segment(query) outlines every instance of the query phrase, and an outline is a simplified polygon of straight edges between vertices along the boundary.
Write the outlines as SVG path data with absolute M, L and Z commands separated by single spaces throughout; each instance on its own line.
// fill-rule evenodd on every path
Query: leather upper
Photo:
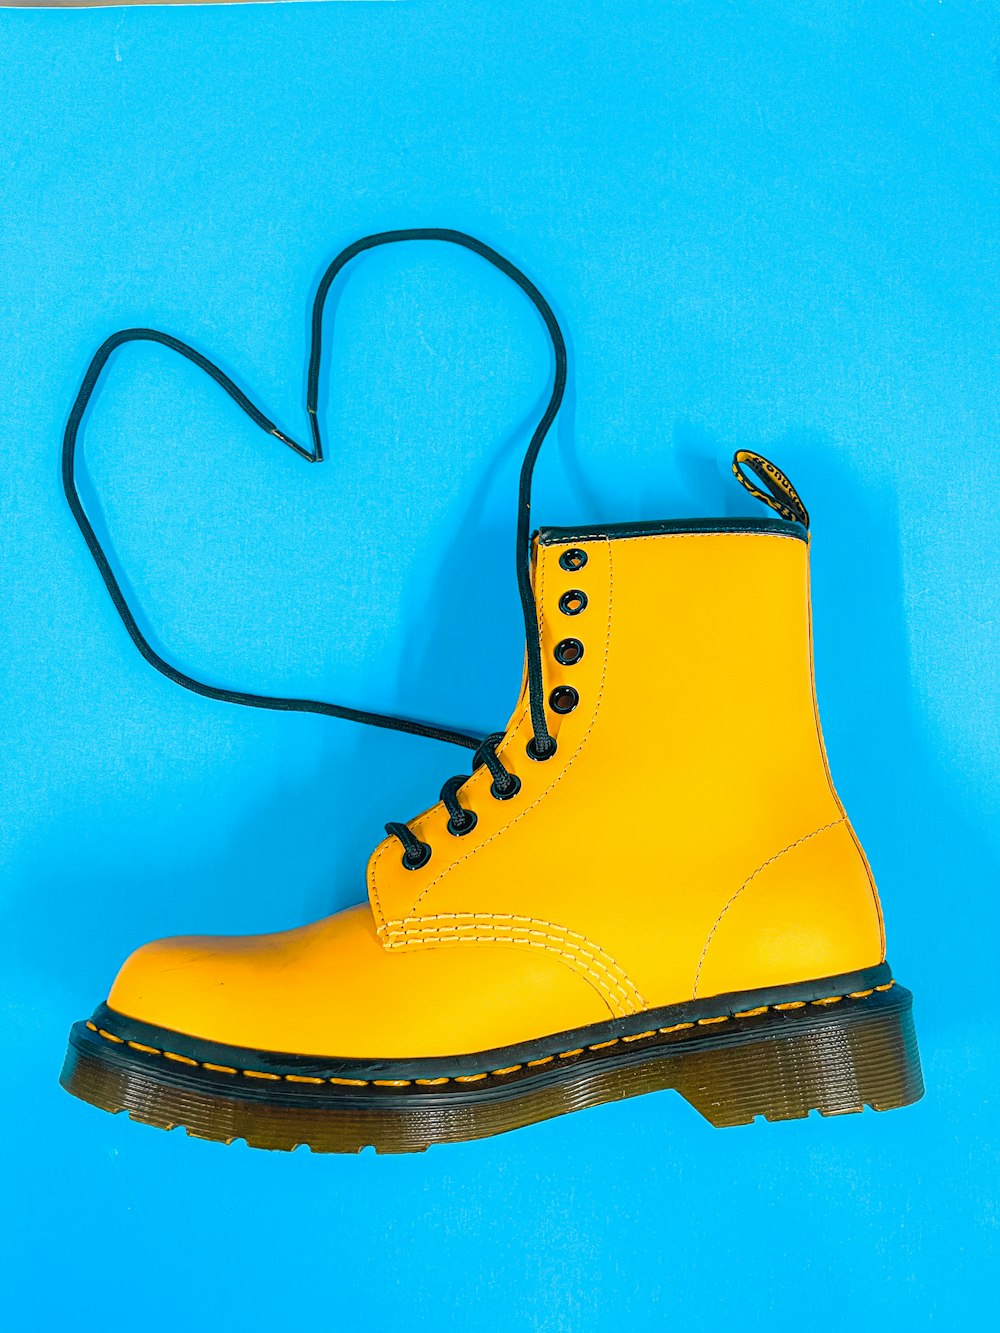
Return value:
M 524 688 L 498 753 L 522 785 L 512 800 L 497 800 L 485 766 L 470 777 L 458 798 L 479 817 L 472 833 L 453 836 L 440 804 L 409 823 L 432 852 L 424 868 L 406 870 L 396 838 L 376 847 L 368 867 L 369 903 L 299 930 L 245 939 L 186 939 L 147 945 L 125 964 L 108 1001 L 112 1009 L 174 1031 L 258 1049 L 360 1057 L 456 1054 L 486 1049 L 689 998 L 776 985 L 873 966 L 885 958 L 880 909 L 868 867 L 829 779 L 813 689 L 807 545 L 790 531 L 559 536 L 536 547 L 535 578 L 546 692 L 570 684 L 580 697 L 573 712 L 547 714 L 558 752 L 543 763 L 529 758 L 530 725 Z M 567 636 L 584 643 L 581 661 L 560 666 L 553 650 Z M 567 615 L 559 601 L 571 589 L 586 593 L 586 609 Z M 570 547 L 587 553 L 584 568 L 568 572 L 558 559 Z

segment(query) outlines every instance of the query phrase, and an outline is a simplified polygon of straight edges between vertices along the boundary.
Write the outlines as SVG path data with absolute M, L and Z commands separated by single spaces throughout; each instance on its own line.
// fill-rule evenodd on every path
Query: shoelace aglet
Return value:
M 310 462 L 323 462 L 321 449 L 318 453 L 309 450 L 285 434 L 278 428 L 272 425 L 270 431 L 271 435 L 290 448 L 299 456 Z

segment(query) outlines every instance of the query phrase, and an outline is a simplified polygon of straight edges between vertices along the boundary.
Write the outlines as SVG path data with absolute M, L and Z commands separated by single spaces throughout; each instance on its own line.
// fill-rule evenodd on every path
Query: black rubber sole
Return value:
M 252 1147 L 291 1150 L 303 1144 L 318 1152 L 414 1152 L 434 1144 L 483 1138 L 588 1107 L 657 1090 L 674 1089 L 716 1127 L 802 1118 L 814 1110 L 825 1116 L 902 1107 L 920 1099 L 923 1085 L 912 1019 L 912 997 L 883 966 L 863 973 L 678 1005 L 475 1056 L 376 1062 L 316 1059 L 219 1046 L 137 1023 L 102 1007 L 91 1021 L 74 1025 L 60 1082 L 72 1094 L 109 1112 L 125 1111 L 135 1121 L 227 1143 L 243 1138 Z

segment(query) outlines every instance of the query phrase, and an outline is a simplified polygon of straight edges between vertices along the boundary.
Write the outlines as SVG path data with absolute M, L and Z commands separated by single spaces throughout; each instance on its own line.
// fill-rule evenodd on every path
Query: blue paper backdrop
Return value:
M 38 12 L 0 14 L 2 407 L 2 1046 L 0 1263 L 7 1328 L 339 1327 L 752 1330 L 802 1325 L 900 1330 L 989 1324 L 997 1253 L 997 601 L 998 17 L 974 3 L 426 3 Z M 259 714 L 193 698 L 148 669 L 126 638 L 66 509 L 57 476 L 61 426 L 91 350 L 115 327 L 154 323 L 215 355 L 288 431 L 304 436 L 306 308 L 321 268 L 343 244 L 369 231 L 416 224 L 469 229 L 522 263 L 550 295 L 571 340 L 572 396 L 539 474 L 536 517 L 551 523 L 753 511 L 727 470 L 735 446 L 759 447 L 791 472 L 813 512 L 819 690 L 833 768 L 883 887 L 895 971 L 914 990 L 929 1096 L 910 1111 L 717 1133 L 670 1094 L 605 1108 L 498 1139 L 406 1159 L 267 1155 L 159 1133 L 89 1110 L 56 1087 L 67 1028 L 99 1001 L 127 951 L 160 933 L 277 929 L 361 898 L 365 860 L 385 820 L 417 813 L 468 757 L 450 748 L 317 718 Z M 89 490 L 150 630 L 176 661 L 221 683 L 318 696 L 488 730 L 503 724 L 519 683 L 521 645 L 512 566 L 516 467 L 549 370 L 544 336 L 524 298 L 478 259 L 440 245 L 388 250 L 356 264 L 343 285 L 330 338 L 325 414 L 331 461 L 313 468 L 254 429 L 211 384 L 164 351 L 140 347 L 117 355 L 83 441 Z

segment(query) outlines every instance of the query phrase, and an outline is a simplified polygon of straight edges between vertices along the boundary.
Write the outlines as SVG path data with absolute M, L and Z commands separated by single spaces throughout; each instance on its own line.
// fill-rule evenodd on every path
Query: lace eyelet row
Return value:
M 562 684 L 553 688 L 549 696 L 549 706 L 555 714 L 564 715 L 570 713 L 578 706 L 580 699 L 578 691 L 570 685 Z M 556 662 L 565 667 L 576 666 L 584 657 L 584 646 L 580 638 L 566 637 L 558 642 L 553 651 Z M 570 589 L 562 593 L 558 602 L 559 610 L 565 615 L 576 616 L 585 610 L 588 604 L 587 594 L 580 589 Z M 574 572 L 583 568 L 589 559 L 585 550 L 571 547 L 560 555 L 559 564 L 563 569 Z
M 548 700 L 549 708 L 558 715 L 565 715 L 575 710 L 580 701 L 579 693 L 572 685 L 560 684 L 551 689 Z M 584 657 L 584 645 L 579 638 L 565 637 L 554 647 L 553 656 L 560 667 L 576 666 Z M 570 589 L 562 593 L 558 601 L 559 610 L 565 615 L 577 616 L 588 606 L 588 595 L 580 589 Z M 509 801 L 521 792 L 522 780 L 511 772 L 506 780 L 494 778 L 490 786 L 490 795 L 496 800 Z M 461 819 L 451 814 L 446 825 L 449 834 L 456 837 L 465 837 L 478 825 L 478 815 L 473 811 L 462 806 Z M 406 870 L 418 870 L 428 863 L 433 852 L 429 844 L 420 842 L 415 849 L 405 850 L 401 859 Z M 587 552 L 578 548 L 569 548 L 559 556 L 559 566 L 565 570 L 575 572 L 583 568 L 588 560 Z M 553 757 L 559 747 L 552 736 L 543 752 L 533 736 L 526 744 L 526 755 L 535 762 L 544 762 Z M 452 790 L 450 798 L 457 803 L 457 794 Z

